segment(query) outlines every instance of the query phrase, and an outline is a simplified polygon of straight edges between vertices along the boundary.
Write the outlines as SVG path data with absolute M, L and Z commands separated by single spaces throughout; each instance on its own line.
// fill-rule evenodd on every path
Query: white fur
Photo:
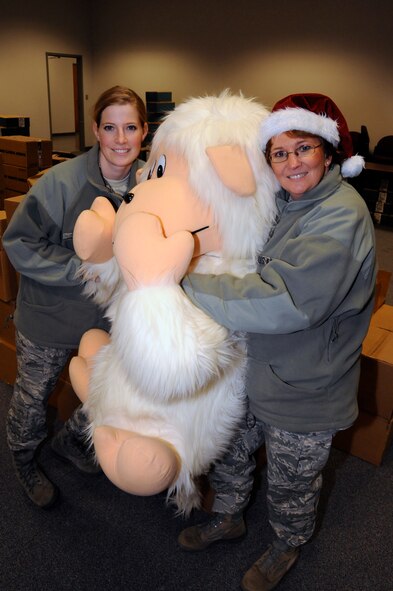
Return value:
M 209 382 L 218 378 L 228 365 L 232 365 L 239 355 L 232 340 L 228 338 L 228 331 L 214 322 L 186 298 L 180 286 L 173 286 L 148 287 L 124 294 L 115 305 L 117 311 L 113 315 L 114 319 L 111 332 L 115 355 L 122 361 L 128 376 L 146 396 L 162 400 L 168 400 L 189 396 L 207 386 Z M 146 373 L 146 360 L 147 358 L 150 370 Z
M 95 359 L 86 406 L 91 419 L 90 434 L 98 426 L 104 424 L 162 438 L 173 444 L 181 459 L 182 464 L 179 476 L 168 492 L 168 498 L 175 502 L 180 512 L 188 514 L 200 501 L 195 479 L 225 452 L 245 409 L 246 346 L 244 338 L 220 326 L 191 303 L 179 286 L 148 287 L 129 293 L 118 280 L 119 276 L 112 262 L 102 269 L 101 281 L 89 288 L 99 302 L 105 299 L 105 283 L 109 284 L 107 293 L 110 304 L 107 313 L 112 322 L 111 342 L 100 350 Z M 167 118 L 156 133 L 146 171 L 159 156 L 164 144 L 187 158 L 190 169 L 190 183 L 201 199 L 213 207 L 224 242 L 222 252 L 205 255 L 193 261 L 191 268 L 202 273 L 229 272 L 240 276 L 255 269 L 257 253 L 266 240 L 275 216 L 274 193 L 277 184 L 258 145 L 259 124 L 267 115 L 266 109 L 252 101 L 225 91 L 220 96 L 192 99 L 176 108 Z M 238 197 L 222 185 L 205 152 L 207 146 L 238 144 L 246 150 L 258 184 L 256 195 L 249 197 Z M 94 281 L 97 266 L 84 265 L 85 275 Z
M 97 304 L 107 307 L 118 293 L 122 285 L 122 278 L 119 267 L 114 257 L 105 263 L 82 263 L 78 270 L 77 274 L 84 283 L 84 292 L 87 297 L 93 297 Z
M 290 130 L 295 130 L 306 131 L 323 138 L 336 147 L 338 146 L 340 139 L 337 122 L 323 114 L 317 114 L 302 108 L 285 108 L 274 112 L 262 123 L 260 131 L 260 137 L 261 147 L 264 151 L 269 140 L 273 137 Z
M 341 173 L 344 178 L 355 177 L 359 175 L 365 166 L 365 159 L 360 155 L 355 155 L 345 160 L 341 165 Z

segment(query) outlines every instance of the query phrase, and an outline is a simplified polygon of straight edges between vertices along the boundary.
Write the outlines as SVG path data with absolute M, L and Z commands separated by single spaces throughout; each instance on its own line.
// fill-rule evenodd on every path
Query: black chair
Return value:
M 355 131 L 350 131 L 351 136 L 353 145 L 353 150 L 354 154 L 358 154 L 362 156 L 367 160 L 371 159 L 370 158 L 370 154 L 369 145 L 370 141 L 368 131 L 366 125 L 361 125 L 361 132 Z
M 388 135 L 381 138 L 377 143 L 374 149 L 373 157 L 375 162 L 383 163 L 388 164 L 393 164 L 393 135 Z

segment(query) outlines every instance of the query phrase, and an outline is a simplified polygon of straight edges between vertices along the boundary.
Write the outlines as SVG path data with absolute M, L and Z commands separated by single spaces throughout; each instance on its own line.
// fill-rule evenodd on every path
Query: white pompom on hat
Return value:
M 273 108 L 271 113 L 261 125 L 261 146 L 264 152 L 267 144 L 272 137 L 291 130 L 305 131 L 321 137 L 331 144 L 342 157 L 341 170 L 343 177 L 354 177 L 360 174 L 365 164 L 364 158 L 359 155 L 353 155 L 352 139 L 345 118 L 335 103 L 328 96 L 315 93 L 289 95 L 276 103 Z

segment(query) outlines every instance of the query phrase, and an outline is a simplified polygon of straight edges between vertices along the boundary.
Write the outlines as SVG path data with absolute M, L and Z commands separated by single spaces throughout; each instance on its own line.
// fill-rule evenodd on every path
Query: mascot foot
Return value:
M 159 438 L 147 436 L 108 426 L 100 426 L 95 429 L 93 439 L 96 452 L 100 465 L 108 478 L 119 488 L 128 493 L 141 496 L 148 496 L 160 493 L 170 487 L 176 479 L 180 471 L 181 461 L 179 456 L 171 444 Z

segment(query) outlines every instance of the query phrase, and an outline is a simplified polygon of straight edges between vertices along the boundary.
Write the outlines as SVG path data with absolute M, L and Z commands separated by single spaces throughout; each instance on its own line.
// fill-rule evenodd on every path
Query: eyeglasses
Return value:
M 296 157 L 301 160 L 306 159 L 314 155 L 316 149 L 323 145 L 321 143 L 315 146 L 306 144 L 303 144 L 293 151 L 278 150 L 274 152 L 270 153 L 269 158 L 271 163 L 282 163 L 288 160 L 289 154 L 295 154 Z

